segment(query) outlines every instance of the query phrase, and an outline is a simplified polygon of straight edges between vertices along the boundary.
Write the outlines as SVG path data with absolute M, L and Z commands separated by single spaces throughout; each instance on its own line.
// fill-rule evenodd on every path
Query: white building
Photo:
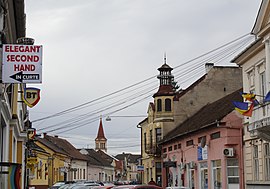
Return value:
M 255 35 L 256 41 L 252 44 L 244 51 L 231 61 L 236 63 L 242 67 L 243 75 L 243 92 L 252 93 L 256 94 L 256 98 L 260 103 L 260 105 L 255 106 L 251 117 L 245 117 L 244 122 L 244 157 L 245 181 L 247 189 L 254 188 L 262 189 L 270 187 L 270 144 L 269 146 L 270 138 L 270 102 L 265 102 L 264 100 L 266 95 L 270 90 L 270 22 L 270 4 L 269 0 L 262 0 L 261 6 L 259 10 L 255 24 L 251 33 Z

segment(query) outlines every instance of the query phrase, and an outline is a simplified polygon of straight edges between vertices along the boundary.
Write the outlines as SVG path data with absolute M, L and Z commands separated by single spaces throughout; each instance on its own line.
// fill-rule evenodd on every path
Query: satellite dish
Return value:
M 206 144 L 206 137 L 202 137 L 201 142 L 201 147 L 204 148 Z

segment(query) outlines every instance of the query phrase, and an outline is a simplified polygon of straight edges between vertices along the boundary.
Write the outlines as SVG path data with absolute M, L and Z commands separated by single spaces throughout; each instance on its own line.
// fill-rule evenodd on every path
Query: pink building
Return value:
M 237 91 L 217 101 L 207 105 L 200 109 L 196 114 L 189 118 L 166 135 L 160 143 L 162 147 L 163 166 L 162 169 L 163 187 L 170 186 L 185 186 L 198 189 L 236 189 L 243 188 L 244 182 L 243 174 L 242 131 L 242 117 L 239 113 L 235 111 L 232 101 L 241 101 L 242 97 L 239 93 L 241 91 Z

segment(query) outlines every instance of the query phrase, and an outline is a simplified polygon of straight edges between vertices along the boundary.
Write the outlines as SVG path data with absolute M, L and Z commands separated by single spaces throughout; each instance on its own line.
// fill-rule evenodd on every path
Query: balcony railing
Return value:
M 248 131 L 250 131 L 250 132 L 264 127 L 269 126 L 270 126 L 270 117 L 266 117 L 268 118 L 264 118 L 260 120 L 254 122 L 248 125 Z
M 160 157 L 161 155 L 161 148 L 156 144 L 147 144 L 145 150 L 145 152 L 149 155 L 156 156 Z

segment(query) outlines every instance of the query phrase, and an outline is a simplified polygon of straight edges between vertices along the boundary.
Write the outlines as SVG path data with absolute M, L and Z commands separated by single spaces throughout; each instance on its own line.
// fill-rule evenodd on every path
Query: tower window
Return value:
M 167 99 L 169 98 L 165 99 L 165 111 L 171 111 L 171 99 Z
M 162 101 L 163 100 L 159 99 L 157 101 L 157 110 L 158 112 L 162 111 Z

